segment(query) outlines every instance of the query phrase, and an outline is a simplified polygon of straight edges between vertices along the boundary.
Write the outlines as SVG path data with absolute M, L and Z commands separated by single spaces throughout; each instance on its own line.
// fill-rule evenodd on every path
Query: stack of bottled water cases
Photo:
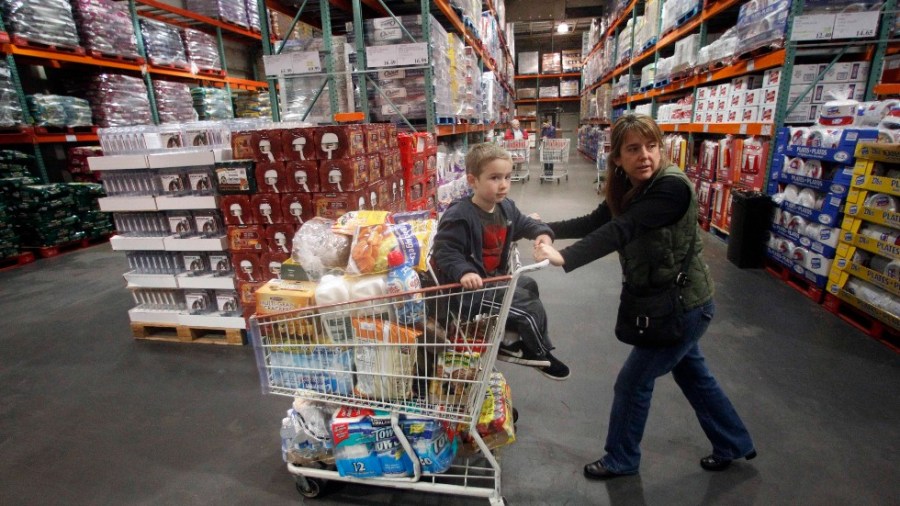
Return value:
M 397 18 L 408 33 L 418 42 L 426 42 L 430 53 L 433 93 L 433 102 L 426 102 L 426 92 L 425 69 L 418 68 L 408 69 L 385 66 L 383 71 L 369 75 L 383 92 L 379 93 L 374 86 L 369 86 L 370 110 L 372 118 L 377 121 L 401 122 L 401 115 L 410 120 L 422 120 L 426 118 L 427 107 L 436 107 L 435 114 L 436 118 L 452 118 L 455 111 L 451 99 L 451 66 L 448 54 L 449 48 L 448 34 L 436 19 L 429 14 L 430 28 L 428 34 L 423 31 L 422 15 L 401 16 Z M 413 43 L 393 18 L 378 18 L 364 21 L 365 45 L 369 47 Z M 370 62 L 369 68 L 378 68 Z

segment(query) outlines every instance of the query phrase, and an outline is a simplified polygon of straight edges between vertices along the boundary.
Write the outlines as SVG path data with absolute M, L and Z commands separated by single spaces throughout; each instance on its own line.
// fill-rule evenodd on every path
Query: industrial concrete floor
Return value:
M 615 376 L 629 350 L 612 336 L 620 275 L 615 254 L 566 276 L 556 268 L 537 273 L 558 356 L 573 368 L 570 380 L 556 383 L 525 367 L 498 363 L 512 385 L 514 401 L 520 412 L 518 442 L 503 452 L 503 491 L 510 504 L 722 505 L 822 504 L 894 505 L 900 503 L 900 396 L 900 356 L 866 336 L 761 270 L 740 270 L 725 260 L 726 244 L 707 235 L 705 255 L 718 285 L 716 318 L 701 343 L 712 370 L 752 431 L 760 457 L 715 474 L 701 470 L 697 461 L 711 450 L 686 400 L 668 376 L 658 380 L 643 445 L 641 474 L 601 484 L 583 479 L 581 466 L 601 456 Z M 280 458 L 278 429 L 289 398 L 261 395 L 252 348 L 133 341 L 126 312 L 132 303 L 121 275 L 127 265 L 124 256 L 103 244 L 0 274 L 0 505 L 88 504 L 203 505 L 294 504 L 301 499 Z M 569 181 L 541 185 L 536 179 L 514 186 L 511 196 L 523 210 L 540 212 L 548 221 L 587 213 L 597 205 L 591 165 L 574 156 Z M 480 501 L 350 485 L 336 485 L 310 504 L 488 504 Z

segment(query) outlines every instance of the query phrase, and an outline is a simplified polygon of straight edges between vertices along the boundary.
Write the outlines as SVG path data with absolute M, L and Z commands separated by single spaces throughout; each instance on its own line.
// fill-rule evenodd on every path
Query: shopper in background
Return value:
M 697 203 L 692 184 L 683 173 L 661 155 L 662 135 L 658 126 L 649 116 L 628 114 L 616 121 L 611 134 L 611 175 L 607 184 L 605 201 L 589 215 L 549 224 L 556 238 L 580 238 L 578 242 L 558 252 L 547 240 L 535 241 L 535 260 L 547 260 L 568 272 L 617 251 L 623 268 L 624 288 L 644 294 L 672 286 L 693 241 L 695 252 L 687 270 L 687 285 L 682 289 L 685 324 L 684 338 L 680 343 L 665 347 L 634 347 L 617 376 L 605 448 L 606 456 L 583 467 L 585 476 L 594 479 L 605 479 L 638 473 L 640 461 L 640 447 L 656 378 L 670 373 L 693 407 L 701 426 L 712 445 L 712 453 L 699 461 L 705 470 L 718 471 L 727 468 L 734 459 L 756 457 L 751 437 L 733 406 L 708 369 L 697 342 L 707 329 L 714 313 L 713 282 L 701 255 L 702 241 L 697 234 Z
M 519 120 L 513 119 L 510 123 L 510 127 L 505 131 L 504 138 L 506 140 L 517 140 L 528 139 L 528 131 L 521 129 Z
M 552 123 L 549 118 L 544 120 L 542 124 L 541 135 L 541 139 L 552 139 L 556 137 L 556 127 Z M 544 176 L 553 176 L 554 164 L 550 163 L 544 163 Z
M 512 159 L 506 150 L 492 143 L 474 145 L 466 157 L 467 180 L 473 192 L 472 196 L 455 201 L 441 217 L 433 245 L 432 262 L 440 284 L 459 283 L 467 290 L 482 289 L 484 277 L 508 274 L 511 248 L 516 241 L 525 238 L 552 243 L 552 233 L 546 225 L 522 214 L 513 201 L 506 197 L 511 185 Z M 569 376 L 569 368 L 550 353 L 553 348 L 549 338 L 546 312 L 540 299 L 537 282 L 524 274 L 516 286 L 507 321 L 507 328 L 518 333 L 520 339 L 511 344 L 501 344 L 496 357 L 500 360 L 535 367 L 550 379 L 563 380 Z

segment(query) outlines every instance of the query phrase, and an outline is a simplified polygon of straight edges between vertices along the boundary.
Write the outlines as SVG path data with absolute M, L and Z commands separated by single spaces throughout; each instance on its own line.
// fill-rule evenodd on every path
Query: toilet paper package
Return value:
M 415 373 L 417 357 L 414 348 L 418 335 L 415 331 L 378 318 L 353 318 L 351 322 L 353 327 L 353 334 L 358 344 L 353 351 L 357 373 L 356 394 L 364 397 L 382 399 L 409 399 L 412 395 L 412 380 Z

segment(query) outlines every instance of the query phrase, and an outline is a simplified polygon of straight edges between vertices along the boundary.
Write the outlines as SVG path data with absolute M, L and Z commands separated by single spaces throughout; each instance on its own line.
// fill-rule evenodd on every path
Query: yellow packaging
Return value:
M 297 310 L 315 305 L 314 295 L 316 283 L 308 281 L 271 280 L 256 291 L 257 309 L 257 315 L 267 315 Z

